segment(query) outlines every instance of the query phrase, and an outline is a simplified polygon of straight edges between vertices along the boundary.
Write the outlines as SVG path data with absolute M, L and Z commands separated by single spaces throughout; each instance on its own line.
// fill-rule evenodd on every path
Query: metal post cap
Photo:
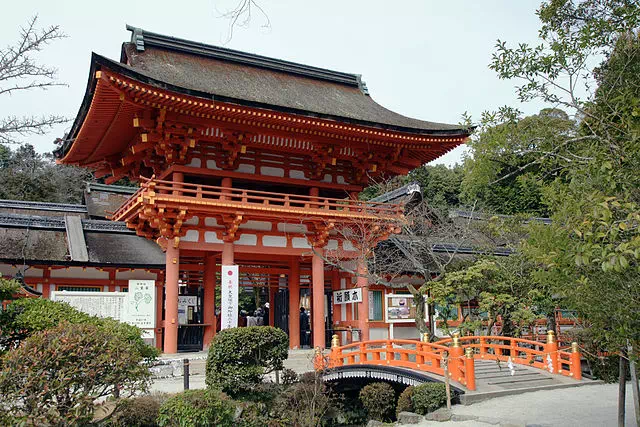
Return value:
M 340 342 L 339 338 L 337 334 L 333 334 L 335 335 L 332 335 L 331 346 L 334 347 L 338 347 L 340 346 Z
M 556 341 L 555 332 L 552 330 L 548 330 L 547 333 L 547 342 L 548 344 L 555 343 Z
M 572 353 L 578 353 L 579 351 L 579 347 L 577 342 L 573 342 L 572 341 L 571 346 Z
M 460 333 L 458 332 L 454 332 L 452 340 L 453 340 L 453 344 L 452 347 L 460 347 L 460 343 L 459 341 L 460 337 Z
M 470 359 L 473 358 L 474 355 L 474 351 L 472 347 L 467 347 L 465 350 L 465 354 L 466 358 Z

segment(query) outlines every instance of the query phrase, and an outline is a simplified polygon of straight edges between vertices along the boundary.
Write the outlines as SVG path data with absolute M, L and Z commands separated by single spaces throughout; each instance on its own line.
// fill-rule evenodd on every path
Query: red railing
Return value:
M 572 377 L 577 380 L 581 379 L 581 355 L 576 343 L 572 343 L 571 352 L 559 350 L 554 334 L 551 330 L 547 335 L 547 343 L 524 339 L 498 336 L 472 336 L 460 337 L 457 333 L 451 338 L 443 339 L 434 343 L 423 342 L 414 340 L 376 340 L 356 343 L 340 346 L 338 336 L 334 334 L 331 350 L 327 358 L 316 358 L 316 368 L 321 369 L 355 365 L 379 365 L 399 367 L 428 372 L 443 376 L 445 359 L 448 361 L 448 370 L 450 379 L 464 386 L 469 390 L 476 390 L 474 359 L 498 360 L 505 361 L 510 359 L 513 363 L 529 366 Z
M 402 206 L 397 204 L 369 202 L 354 200 L 279 193 L 196 184 L 189 183 L 142 178 L 140 188 L 113 215 L 113 220 L 125 220 L 143 203 L 185 203 L 200 206 L 221 206 L 277 212 L 297 212 L 322 216 L 352 217 L 382 220 L 396 220 L 400 218 L 403 212 Z

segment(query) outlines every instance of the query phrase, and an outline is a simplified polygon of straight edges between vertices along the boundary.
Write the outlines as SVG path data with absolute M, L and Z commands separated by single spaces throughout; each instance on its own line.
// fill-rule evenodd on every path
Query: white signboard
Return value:
M 90 315 L 106 318 L 109 317 L 119 321 L 123 321 L 127 310 L 127 301 L 128 293 L 122 292 L 98 292 L 64 291 L 55 291 L 51 293 L 51 300 L 67 303 L 78 310 Z
M 146 331 L 143 337 L 153 337 L 152 331 L 156 324 L 156 303 L 155 280 L 129 280 L 128 292 L 97 292 L 75 291 L 55 291 L 51 293 L 51 300 L 65 302 L 77 309 L 87 314 L 105 318 L 109 317 L 138 327 Z
M 362 288 L 354 288 L 350 289 L 344 289 L 333 292 L 334 304 L 342 304 L 351 303 L 362 302 Z
M 156 321 L 156 301 L 155 280 L 129 280 L 126 317 L 123 321 L 143 329 L 154 329 Z
M 198 296 L 186 296 L 182 295 L 178 297 L 178 323 L 181 325 L 186 325 L 190 323 L 193 319 L 193 314 L 197 311 L 198 301 Z
M 229 328 L 233 328 L 238 326 L 238 299 L 239 273 L 238 266 L 228 266 L 222 265 L 221 284 L 221 330 Z

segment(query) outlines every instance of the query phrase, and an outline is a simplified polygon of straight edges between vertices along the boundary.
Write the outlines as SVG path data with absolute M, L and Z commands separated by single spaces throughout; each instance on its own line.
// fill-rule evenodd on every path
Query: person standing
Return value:
M 265 303 L 263 310 L 263 325 L 266 326 L 270 326 L 270 319 L 269 315 L 270 305 L 268 301 L 267 303 Z
M 304 307 L 300 307 L 300 333 L 301 335 L 300 340 L 301 344 L 301 348 L 308 347 L 310 344 L 309 340 L 310 338 L 310 328 L 309 317 Z

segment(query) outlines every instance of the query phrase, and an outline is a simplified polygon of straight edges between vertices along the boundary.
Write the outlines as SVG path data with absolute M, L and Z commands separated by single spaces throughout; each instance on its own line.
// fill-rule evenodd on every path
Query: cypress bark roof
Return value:
M 344 119 L 365 125 L 418 133 L 437 134 L 469 134 L 459 126 L 420 120 L 398 114 L 376 103 L 369 95 L 360 75 L 329 70 L 167 36 L 128 26 L 132 34 L 131 42 L 122 44 L 121 62 L 127 68 L 144 76 L 175 87 L 208 95 L 213 98 L 241 104 L 246 103 L 286 110 L 290 112 L 334 119 Z

